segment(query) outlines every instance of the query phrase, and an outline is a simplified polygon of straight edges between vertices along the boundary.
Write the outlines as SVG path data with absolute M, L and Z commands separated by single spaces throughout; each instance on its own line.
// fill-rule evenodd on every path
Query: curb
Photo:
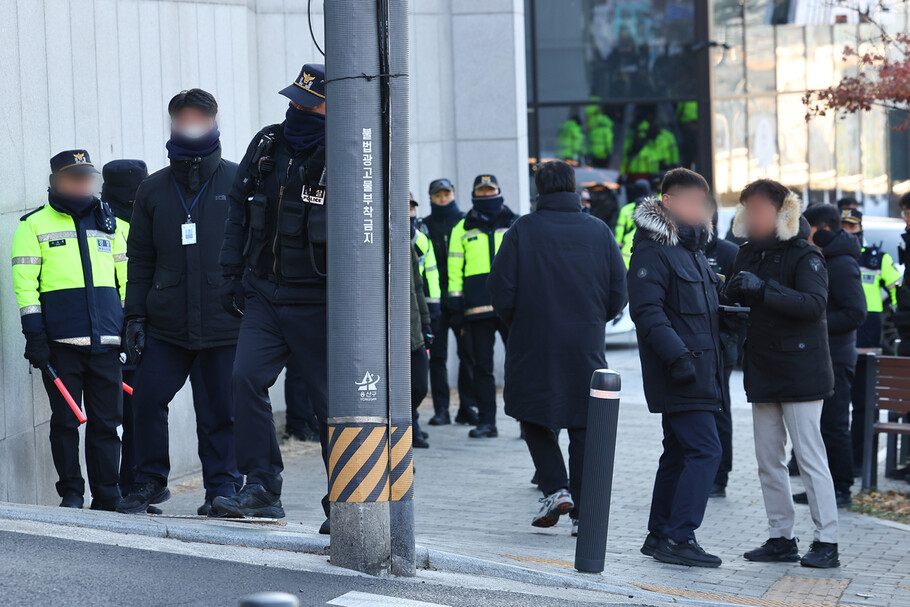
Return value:
M 232 522 L 225 519 L 214 519 L 205 522 L 188 519 L 143 516 L 85 510 L 72 510 L 48 506 L 23 505 L 0 502 L 0 519 L 25 521 L 102 530 L 111 532 L 173 539 L 190 542 L 293 551 L 321 555 L 329 555 L 328 539 L 317 535 L 274 529 L 267 526 Z M 711 601 L 667 595 L 644 590 L 634 586 L 622 586 L 595 581 L 596 574 L 578 574 L 591 577 L 584 579 L 570 575 L 541 571 L 437 550 L 417 545 L 416 550 L 417 568 L 445 572 L 496 578 L 534 585 L 596 591 L 665 604 L 669 603 L 690 605 L 694 607 L 737 607 L 735 603 Z

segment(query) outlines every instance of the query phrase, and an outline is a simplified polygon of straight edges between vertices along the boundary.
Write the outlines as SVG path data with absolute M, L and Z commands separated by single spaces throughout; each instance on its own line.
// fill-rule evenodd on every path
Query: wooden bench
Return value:
M 888 461 L 896 458 L 896 436 L 901 435 L 910 435 L 910 424 L 899 420 L 910 417 L 910 358 L 869 354 L 862 354 L 866 359 L 866 401 L 862 477 L 862 491 L 869 491 L 877 485 L 878 449 L 878 434 L 889 434 Z M 878 413 L 883 410 L 888 412 L 888 421 L 882 422 Z

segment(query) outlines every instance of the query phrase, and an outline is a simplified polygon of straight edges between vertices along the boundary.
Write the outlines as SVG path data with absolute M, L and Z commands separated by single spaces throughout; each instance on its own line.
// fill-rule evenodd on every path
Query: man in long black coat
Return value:
M 625 267 L 611 230 L 602 222 L 582 212 L 573 169 L 560 160 L 541 165 L 535 176 L 539 197 L 536 212 L 519 218 L 505 235 L 487 283 L 495 310 L 510 327 L 505 364 L 505 412 L 520 421 L 527 444 L 539 476 L 539 485 L 545 497 L 539 514 L 531 522 L 536 527 L 554 526 L 562 514 L 569 513 L 575 522 L 580 502 L 590 378 L 596 369 L 605 367 L 604 327 L 627 303 Z M 566 471 L 556 432 L 568 428 L 570 475 Z
M 636 325 L 646 401 L 651 412 L 662 414 L 663 450 L 655 480 L 647 537 L 640 551 L 666 563 L 705 567 L 719 567 L 721 559 L 704 551 L 696 541 L 695 530 L 700 526 L 722 453 L 715 417 L 725 406 L 717 279 L 702 251 L 712 233 L 707 184 L 701 176 L 684 168 L 669 170 L 661 185 L 661 197 L 644 201 L 637 209 L 634 216 L 637 228 L 629 272 L 630 314 Z

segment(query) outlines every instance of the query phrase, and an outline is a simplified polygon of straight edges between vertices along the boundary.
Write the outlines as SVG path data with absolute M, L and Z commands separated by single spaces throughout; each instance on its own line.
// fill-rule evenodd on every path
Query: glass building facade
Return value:
M 745 183 L 763 176 L 779 180 L 811 200 L 831 202 L 849 195 L 860 199 L 868 213 L 886 215 L 898 195 L 910 190 L 910 169 L 907 135 L 894 127 L 905 122 L 906 114 L 881 108 L 841 118 L 830 115 L 806 120 L 805 91 L 837 84 L 842 75 L 856 73 L 857 65 L 841 60 L 844 46 L 868 48 L 878 26 L 861 22 L 855 9 L 820 0 L 526 0 L 528 108 L 531 157 L 557 157 L 614 170 L 630 178 L 647 175 L 655 182 L 659 173 L 673 166 L 685 166 L 705 174 L 722 203 L 734 202 Z M 892 32 L 907 29 L 907 15 L 901 2 L 889 10 L 872 15 Z

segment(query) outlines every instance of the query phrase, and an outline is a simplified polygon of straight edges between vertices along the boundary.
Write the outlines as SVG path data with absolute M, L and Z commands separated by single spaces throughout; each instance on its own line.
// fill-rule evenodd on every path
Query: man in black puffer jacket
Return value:
M 227 197 L 238 165 L 222 159 L 219 132 L 216 124 L 217 104 L 212 95 L 197 88 L 177 94 L 168 105 L 172 131 L 167 147 L 171 165 L 149 176 L 139 187 L 130 224 L 128 245 L 129 267 L 125 309 L 127 321 L 126 341 L 129 360 L 139 362 L 133 387 L 136 470 L 134 490 L 117 506 L 120 512 L 141 513 L 171 497 L 166 485 L 169 476 L 168 405 L 198 362 L 203 387 L 194 383 L 194 403 L 206 498 L 198 513 L 208 515 L 214 497 L 235 495 L 242 481 L 237 469 L 233 426 L 234 418 L 229 377 L 235 352 L 240 323 L 219 307 L 220 264 L 218 258 L 228 211 Z
M 636 233 L 628 276 L 631 316 L 636 325 L 646 401 L 651 412 L 661 414 L 665 445 L 654 484 L 647 538 L 640 551 L 666 563 L 715 568 L 721 564 L 721 559 L 704 551 L 695 540 L 695 530 L 700 526 L 721 456 L 715 416 L 724 408 L 723 369 L 719 324 L 718 281 L 702 251 L 711 235 L 711 217 L 707 200 L 708 185 L 701 176 L 684 168 L 669 170 L 661 185 L 661 199 L 647 199 L 635 210 Z
M 828 291 L 827 271 L 821 252 L 807 241 L 811 227 L 801 215 L 801 199 L 778 182 L 762 179 L 747 186 L 741 194 L 741 206 L 732 224 L 735 235 L 748 238 L 736 257 L 733 275 L 724 288 L 725 299 L 750 307 L 744 362 L 746 395 L 752 404 L 756 456 L 770 530 L 769 539 L 764 545 L 745 554 L 747 560 L 766 562 L 794 562 L 800 559 L 793 531 L 795 515 L 786 463 L 785 444 L 789 433 L 806 488 L 815 529 L 815 541 L 800 562 L 806 567 L 838 567 L 837 527 L 838 521 L 835 496 L 820 427 L 823 400 L 832 395 L 834 386 L 825 315 Z
M 830 353 L 835 382 L 834 393 L 822 403 L 821 429 L 834 486 L 838 507 L 851 504 L 850 488 L 853 483 L 852 441 L 850 430 L 850 402 L 857 358 L 856 344 L 857 330 L 865 320 L 867 308 L 858 261 L 861 251 L 859 240 L 841 228 L 840 215 L 834 205 L 824 204 L 807 209 L 805 216 L 811 227 L 810 242 L 820 248 L 827 264 L 829 284 L 826 314 Z M 794 494 L 795 503 L 808 503 L 807 493 Z

